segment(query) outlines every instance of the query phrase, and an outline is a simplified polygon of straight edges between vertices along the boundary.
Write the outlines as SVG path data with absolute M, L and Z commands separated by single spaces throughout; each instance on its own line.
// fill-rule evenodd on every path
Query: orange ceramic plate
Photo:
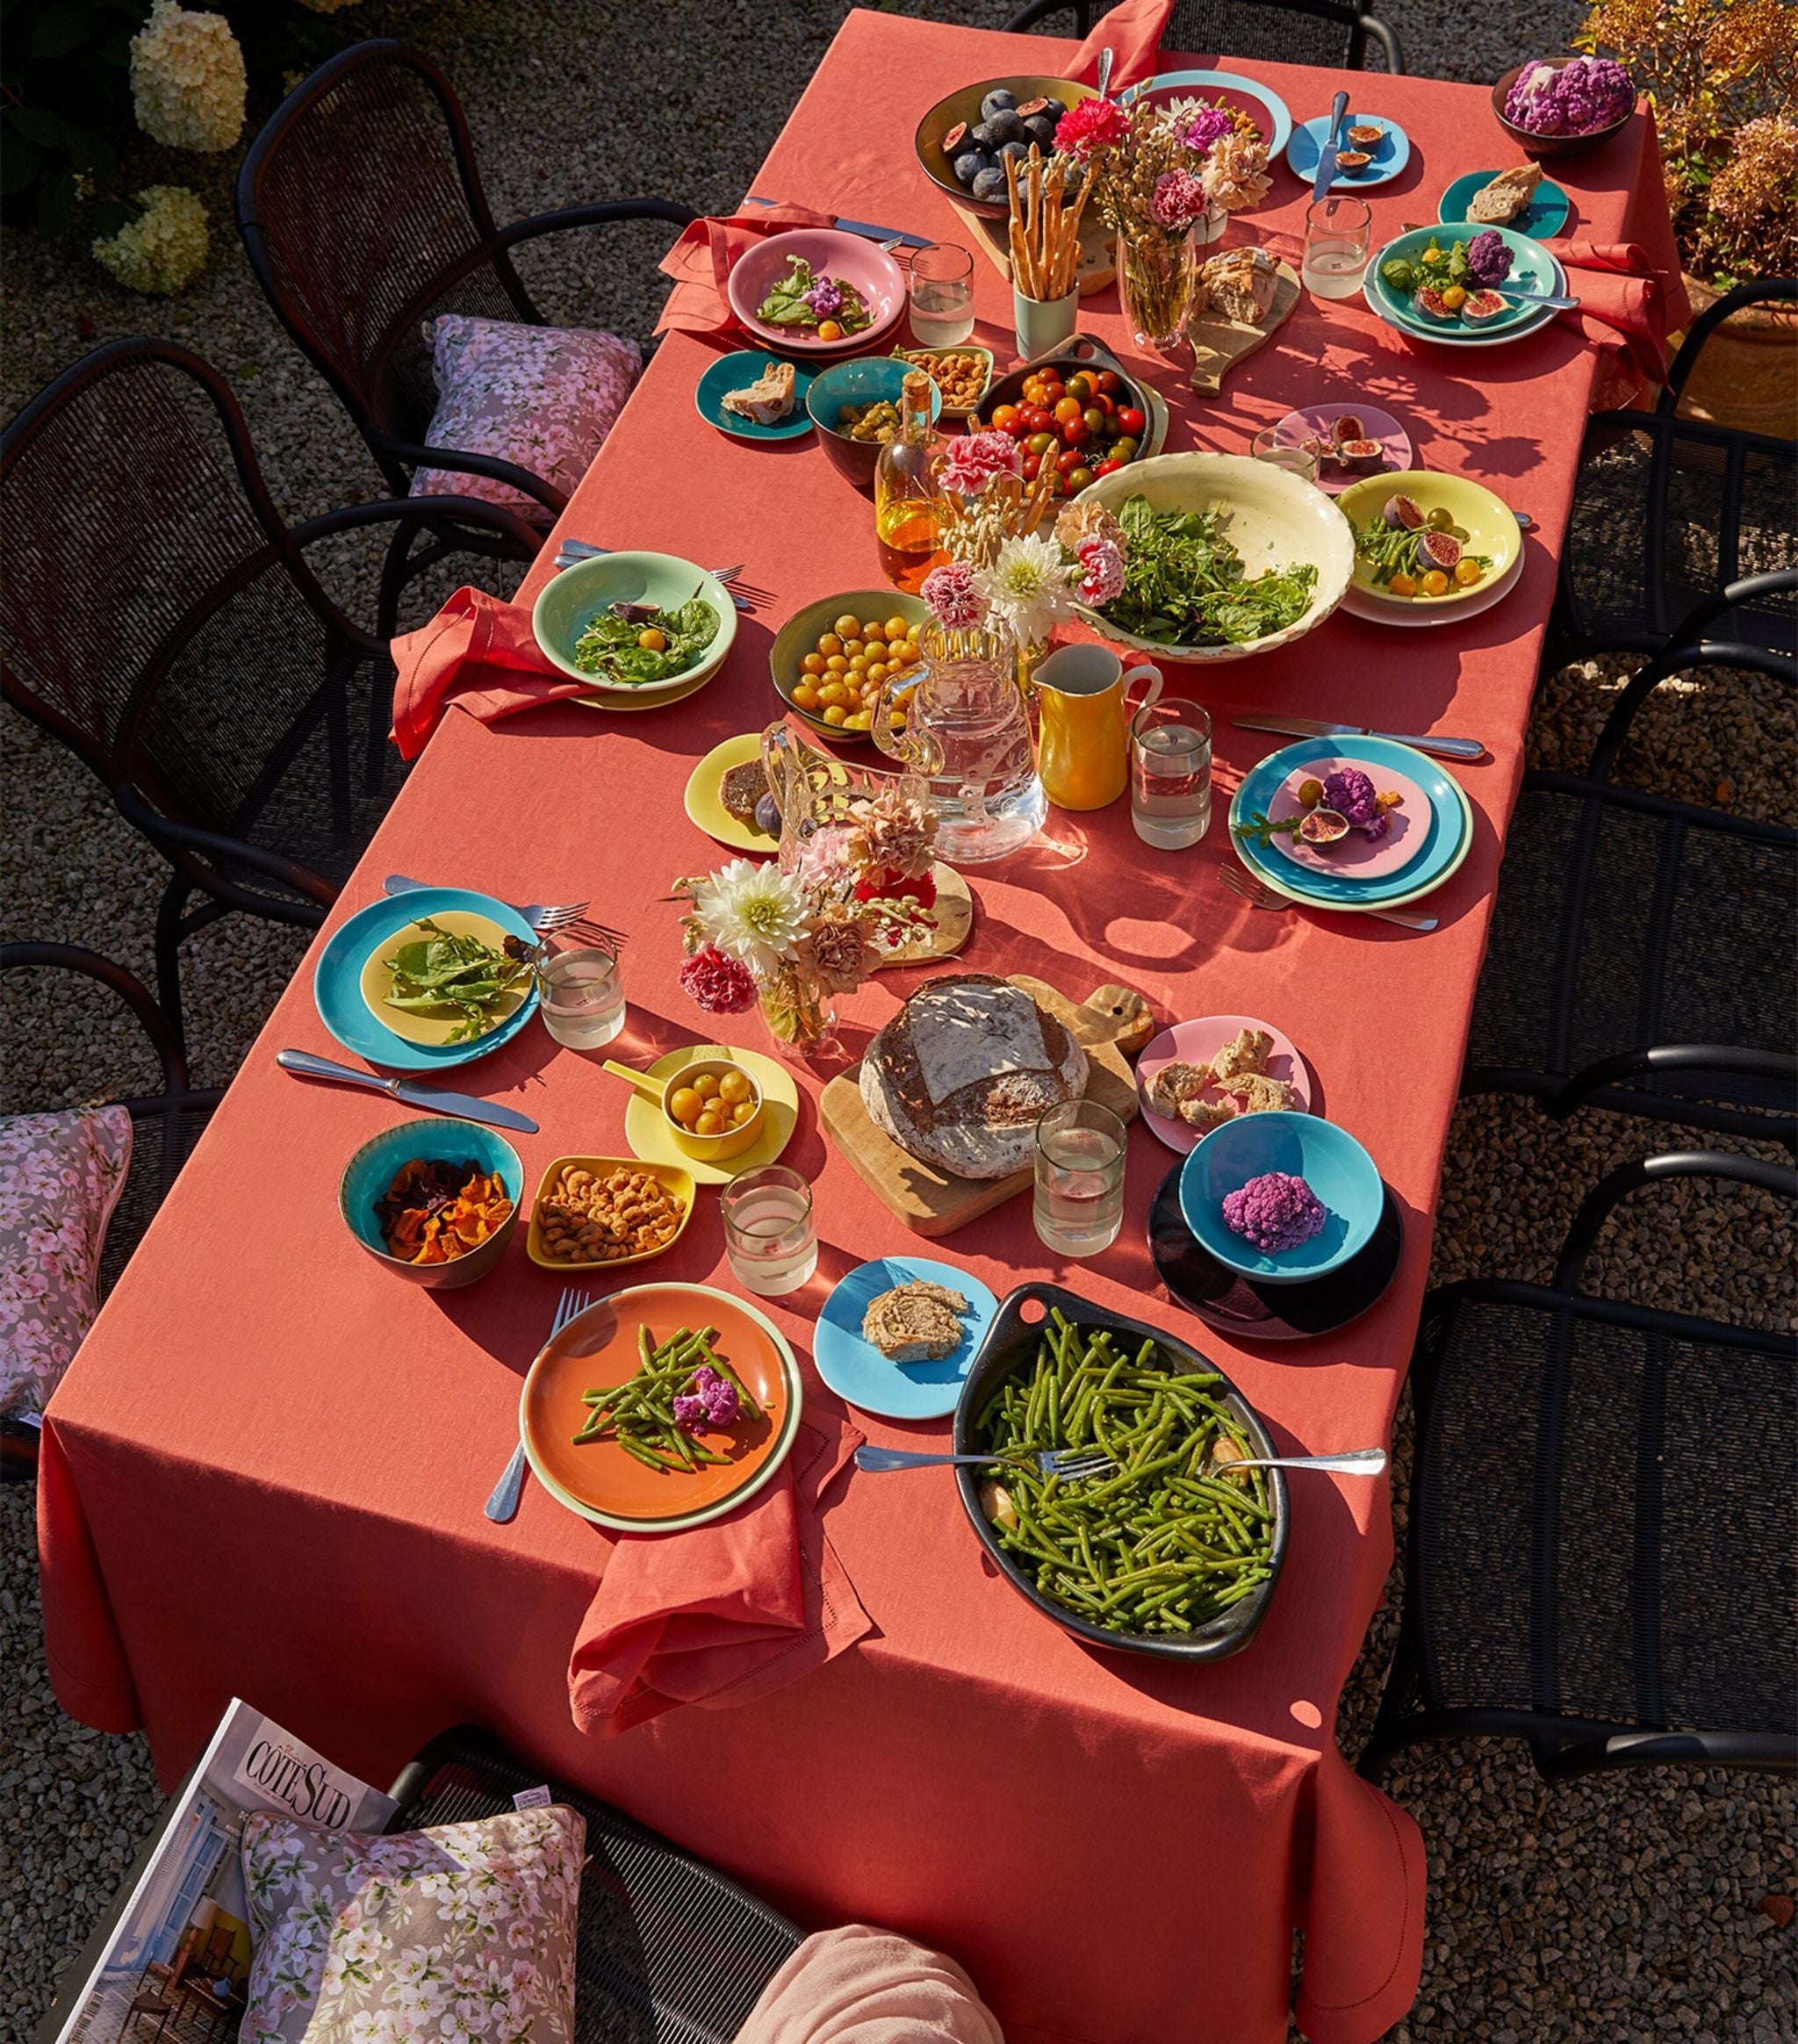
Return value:
M 701 1523 L 733 1509 L 770 1479 L 790 1449 L 801 1414 L 801 1382 L 793 1353 L 773 1324 L 746 1302 L 711 1287 L 668 1282 L 630 1288 L 611 1295 L 573 1319 L 541 1352 L 526 1378 L 521 1399 L 521 1431 L 529 1465 L 547 1490 L 568 1508 L 595 1522 L 623 1530 L 674 1530 Z M 760 1421 L 701 1436 L 708 1449 L 731 1457 L 728 1465 L 703 1465 L 697 1472 L 659 1472 L 638 1462 L 609 1439 L 575 1445 L 572 1438 L 585 1422 L 584 1391 L 623 1382 L 637 1371 L 639 1325 L 658 1343 L 682 1328 L 718 1329 L 714 1346 L 764 1409 Z

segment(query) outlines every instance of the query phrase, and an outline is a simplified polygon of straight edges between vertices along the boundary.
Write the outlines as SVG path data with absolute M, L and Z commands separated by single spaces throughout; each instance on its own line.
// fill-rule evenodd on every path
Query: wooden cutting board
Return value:
M 1289 264 L 1278 263 L 1275 294 L 1266 318 L 1258 324 L 1231 319 L 1212 309 L 1188 326 L 1187 337 L 1195 352 L 1195 363 L 1189 378 L 1192 388 L 1203 395 L 1218 394 L 1226 374 L 1234 364 L 1255 351 L 1291 313 L 1302 292 L 1300 279 Z
M 947 1174 L 911 1156 L 873 1124 L 860 1096 L 859 1064 L 825 1086 L 819 1110 L 824 1128 L 863 1179 L 906 1227 L 925 1237 L 945 1236 L 1032 1187 L 1034 1172 L 1028 1168 L 997 1180 L 972 1180 Z M 1009 982 L 1026 991 L 1086 1048 L 1091 1064 L 1086 1098 L 1102 1102 L 1127 1122 L 1137 1112 L 1137 1091 L 1129 1062 L 1152 1040 L 1157 1026 L 1145 997 L 1133 990 L 1111 983 L 1099 988 L 1077 1006 L 1046 983 L 1029 975 L 1013 975 Z
M 962 949 L 971 934 L 975 916 L 974 900 L 966 879 L 940 860 L 931 869 L 936 886 L 933 929 L 883 957 L 876 970 L 886 970 L 952 956 Z

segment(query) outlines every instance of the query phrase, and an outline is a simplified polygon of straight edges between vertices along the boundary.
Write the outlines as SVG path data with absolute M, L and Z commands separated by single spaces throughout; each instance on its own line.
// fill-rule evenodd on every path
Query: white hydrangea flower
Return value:
M 159 185 L 145 188 L 136 195 L 141 212 L 112 236 L 97 239 L 90 245 L 93 255 L 127 289 L 167 296 L 180 291 L 204 270 L 210 249 L 206 211 L 196 193 L 184 187 Z
M 228 149 L 237 141 L 243 126 L 247 86 L 244 58 L 228 22 L 220 15 L 183 10 L 173 0 L 155 0 L 147 22 L 132 40 L 130 71 L 138 126 L 153 140 L 166 146 L 210 153 Z

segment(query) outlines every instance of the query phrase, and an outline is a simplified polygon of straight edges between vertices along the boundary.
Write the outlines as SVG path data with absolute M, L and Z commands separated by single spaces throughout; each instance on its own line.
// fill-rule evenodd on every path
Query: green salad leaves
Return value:
M 770 326 L 817 328 L 827 320 L 834 320 L 845 335 L 860 331 L 873 325 L 873 320 L 855 286 L 844 278 L 818 277 L 806 261 L 796 256 L 788 256 L 788 274 L 776 282 L 756 312 L 756 319 Z
M 662 611 L 645 605 L 615 606 L 593 616 L 574 643 L 573 663 L 581 671 L 627 687 L 646 686 L 672 680 L 694 665 L 718 633 L 719 619 L 713 607 L 696 594 L 675 609 Z M 643 644 L 645 637 L 662 639 L 662 646 Z
M 1247 580 L 1241 556 L 1225 536 L 1226 512 L 1155 513 L 1140 493 L 1127 499 L 1118 515 L 1127 540 L 1123 591 L 1102 610 L 1106 620 L 1133 636 L 1160 644 L 1241 644 L 1283 630 L 1302 616 L 1313 600 L 1318 572 L 1309 563 L 1269 572 Z
M 501 951 L 471 935 L 450 933 L 427 918 L 416 925 L 420 936 L 405 943 L 384 963 L 393 975 L 393 984 L 385 1000 L 400 1010 L 429 1014 L 452 1011 L 463 1018 L 447 1041 L 471 1041 L 504 1018 L 493 1011 L 529 973 L 534 949 L 521 939 L 509 934 Z

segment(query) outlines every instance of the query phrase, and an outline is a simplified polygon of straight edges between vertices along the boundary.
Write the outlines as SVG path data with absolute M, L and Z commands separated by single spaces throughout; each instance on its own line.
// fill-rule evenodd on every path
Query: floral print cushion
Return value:
M 108 1225 L 126 1180 L 132 1154 L 133 1126 L 126 1109 L 114 1105 L 0 1119 L 0 1416 L 42 1412 L 97 1313 L 99 1262 Z
M 241 1855 L 254 1950 L 240 2044 L 572 2044 L 579 1886 L 585 1845 L 585 1818 L 566 1806 L 554 1805 L 387 1837 L 325 1832 L 278 1815 L 255 1812 L 245 1818 Z
M 427 435 L 428 444 L 504 459 L 528 469 L 566 495 L 577 486 L 621 412 L 643 366 L 637 343 L 602 332 L 552 328 L 444 313 L 435 320 L 430 340 L 439 401 Z M 413 495 L 454 493 L 472 496 L 548 523 L 548 509 L 507 483 L 457 471 L 422 468 L 413 479 Z

